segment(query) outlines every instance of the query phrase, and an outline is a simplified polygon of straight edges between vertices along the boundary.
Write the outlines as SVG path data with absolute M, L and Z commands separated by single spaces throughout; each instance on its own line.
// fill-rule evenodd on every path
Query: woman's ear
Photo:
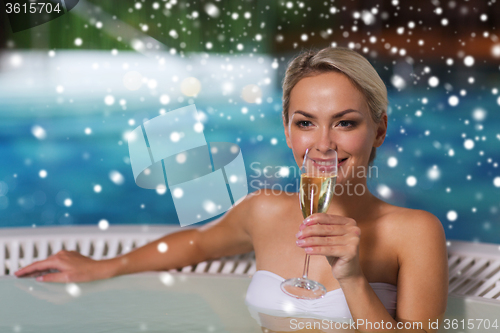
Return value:
M 286 140 L 286 142 L 289 148 L 292 149 L 291 144 L 289 133 L 289 125 L 285 123 L 287 122 L 285 120 L 283 117 L 283 123 L 284 129 Z
M 379 122 L 377 127 L 375 141 L 373 146 L 376 147 L 380 147 L 384 141 L 386 136 L 388 119 L 387 114 L 388 113 L 384 112 Z

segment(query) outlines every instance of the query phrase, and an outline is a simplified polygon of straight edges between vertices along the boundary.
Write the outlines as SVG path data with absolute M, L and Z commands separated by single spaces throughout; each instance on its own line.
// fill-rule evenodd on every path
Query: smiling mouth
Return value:
M 330 166 L 334 165 L 334 161 L 322 161 L 314 160 L 315 163 L 322 166 Z
M 334 165 L 334 161 L 325 161 L 313 160 L 315 164 L 322 166 L 332 166 Z M 341 165 L 343 162 L 347 160 L 347 158 L 345 158 L 337 160 L 337 165 Z

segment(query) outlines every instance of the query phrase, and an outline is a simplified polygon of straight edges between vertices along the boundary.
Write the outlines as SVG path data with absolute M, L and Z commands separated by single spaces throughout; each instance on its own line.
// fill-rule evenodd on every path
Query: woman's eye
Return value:
M 311 122 L 309 121 L 298 121 L 297 124 L 299 127 L 309 127 L 311 124 Z
M 350 121 L 342 120 L 344 121 L 340 121 L 338 125 L 341 127 L 352 127 L 354 126 L 354 122 Z

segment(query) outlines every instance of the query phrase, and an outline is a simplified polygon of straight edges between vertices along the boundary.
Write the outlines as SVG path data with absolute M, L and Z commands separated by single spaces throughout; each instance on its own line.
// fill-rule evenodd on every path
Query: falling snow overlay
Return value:
M 222 1 L 124 1 L 120 9 L 106 1 L 86 0 L 88 11 L 75 12 L 25 32 L 0 34 L 0 180 L 0 227 L 88 224 L 105 230 L 114 224 L 179 224 L 172 200 L 182 198 L 185 194 L 181 187 L 172 191 L 164 185 L 150 191 L 139 188 L 134 183 L 127 142 L 134 129 L 151 119 L 186 105 L 196 104 L 199 116 L 192 130 L 203 133 L 207 142 L 232 142 L 241 146 L 251 193 L 255 187 L 292 184 L 289 190 L 295 190 L 294 159 L 285 141 L 282 122 L 282 79 L 290 59 L 304 49 L 343 46 L 356 50 L 372 63 L 388 88 L 388 132 L 385 142 L 377 151 L 378 177 L 369 180 L 369 188 L 375 195 L 392 204 L 429 211 L 439 218 L 449 239 L 489 242 L 497 242 L 500 231 L 500 154 L 500 62 L 499 1 L 441 1 L 409 2 L 393 0 L 364 2 L 318 1 L 233 1 L 230 6 Z M 167 140 L 173 144 L 184 140 L 182 131 L 172 131 Z M 176 162 L 188 167 L 190 157 L 178 153 Z M 171 276 L 165 274 L 160 281 L 166 285 L 175 283 Z M 77 285 L 67 288 L 69 295 L 78 295 Z M 206 201 L 206 211 L 216 210 L 215 203 Z M 159 251 L 169 250 L 166 243 Z M 228 181 L 238 181 L 228 175 Z

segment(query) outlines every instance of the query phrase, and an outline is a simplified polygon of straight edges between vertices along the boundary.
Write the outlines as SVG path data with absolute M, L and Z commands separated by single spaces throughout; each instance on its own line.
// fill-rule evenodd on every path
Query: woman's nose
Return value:
M 336 145 L 333 139 L 329 130 L 330 129 L 322 129 L 322 130 L 318 132 L 319 136 L 317 139 L 316 145 L 316 149 L 320 152 L 325 154 L 332 150 L 336 150 Z

